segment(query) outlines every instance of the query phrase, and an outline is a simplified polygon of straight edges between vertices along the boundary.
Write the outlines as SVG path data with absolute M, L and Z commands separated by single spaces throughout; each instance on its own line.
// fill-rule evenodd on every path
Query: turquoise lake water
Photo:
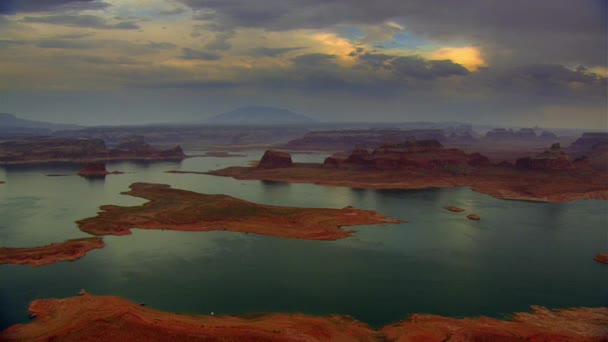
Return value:
M 240 180 L 204 175 L 163 173 L 168 170 L 206 171 L 232 165 L 244 165 L 262 155 L 256 152 L 240 158 L 192 158 L 180 162 L 138 163 L 128 162 L 108 163 L 108 169 L 130 172 L 122 175 L 111 175 L 102 180 L 87 180 L 77 176 L 49 177 L 45 174 L 76 173 L 79 166 L 67 164 L 0 167 L 0 179 L 7 182 L 0 186 L 0 247 L 22 247 L 43 245 L 89 235 L 78 230 L 74 221 L 95 215 L 100 204 L 139 205 L 145 200 L 119 194 L 134 182 L 166 183 L 178 188 L 207 193 L 222 193 L 259 203 L 288 206 L 341 208 L 348 205 L 379 211 L 387 216 L 410 221 L 406 223 L 350 227 L 358 231 L 352 237 L 336 241 L 304 241 L 228 232 L 186 232 L 133 230 L 132 236 L 104 236 L 106 247 L 89 252 L 83 259 L 34 268 L 17 265 L 0 265 L 0 329 L 27 320 L 27 305 L 33 299 L 74 296 L 82 287 L 93 294 L 122 296 L 154 308 L 176 312 L 228 314 L 259 312 L 301 312 L 309 314 L 344 314 L 377 326 L 403 319 L 410 313 L 429 313 L 460 317 L 484 315 L 502 317 L 516 311 L 529 311 L 530 304 L 558 308 L 581 306 L 608 306 L 608 267 L 593 260 L 595 253 L 608 250 L 608 202 L 588 200 L 554 204 L 499 200 L 464 188 L 407 191 L 399 190 L 365 190 L 337 187 Z M 295 161 L 322 161 L 323 155 L 294 155 Z M 443 204 L 467 208 L 466 213 L 453 213 L 442 209 Z M 481 221 L 471 221 L 465 218 L 467 211 L 481 215 Z

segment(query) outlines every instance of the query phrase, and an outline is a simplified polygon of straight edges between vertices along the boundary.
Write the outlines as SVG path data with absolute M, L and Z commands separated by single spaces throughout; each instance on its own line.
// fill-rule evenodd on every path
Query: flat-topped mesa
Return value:
M 131 140 L 121 144 L 112 149 L 108 149 L 105 142 L 101 139 L 44 138 L 15 141 L 0 142 L 0 164 L 16 164 L 54 162 L 91 162 L 109 160 L 180 160 L 187 157 L 179 146 L 166 150 L 160 150 L 152 147 L 140 139 Z
M 280 148 L 290 150 L 307 150 L 330 151 L 343 151 L 351 149 L 355 146 L 359 146 L 365 148 L 376 148 L 387 142 L 391 143 L 409 140 L 427 140 L 432 139 L 440 141 L 446 141 L 447 139 L 443 130 L 437 129 L 412 129 L 408 130 L 388 129 L 364 129 L 362 130 L 340 130 L 318 131 L 308 132 L 302 137 L 290 141 Z
M 468 154 L 458 149 L 452 149 L 444 148 L 442 144 L 436 140 L 419 140 L 417 141 L 407 141 L 399 143 L 387 143 L 376 149 L 371 152 L 365 149 L 355 149 L 347 158 L 329 157 L 324 162 L 324 167 L 363 167 L 378 170 L 394 170 L 404 168 L 433 168 L 449 166 L 455 166 L 478 167 L 490 164 L 489 159 L 478 153 Z
M 264 154 L 257 166 L 257 168 L 265 169 L 282 168 L 289 167 L 293 165 L 292 159 L 290 154 L 286 152 L 270 150 L 267 150 Z

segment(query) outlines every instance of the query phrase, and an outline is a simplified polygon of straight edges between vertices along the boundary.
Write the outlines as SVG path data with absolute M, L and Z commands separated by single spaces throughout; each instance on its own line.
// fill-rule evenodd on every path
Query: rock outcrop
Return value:
M 371 129 L 367 130 L 343 130 L 321 131 L 310 132 L 300 138 L 294 139 L 281 147 L 288 150 L 308 150 L 331 151 L 344 151 L 352 149 L 353 147 L 370 148 L 370 149 L 377 148 L 386 143 L 396 143 L 408 140 L 431 140 L 444 141 L 447 139 L 443 130 L 437 129 L 388 130 L 380 129 Z
M 608 264 L 608 253 L 597 253 L 594 258 L 596 261 Z
M 270 150 L 267 150 L 264 154 L 257 166 L 259 168 L 268 169 L 289 167 L 293 165 L 292 159 L 290 154 L 286 152 Z
M 88 163 L 82 167 L 78 173 L 79 176 L 86 177 L 103 177 L 109 174 L 110 174 L 107 170 L 104 162 L 97 162 L 95 163 Z
M 331 157 L 327 158 L 324 162 L 324 166 L 333 168 L 338 167 L 352 167 L 365 168 L 377 170 L 395 170 L 407 168 L 425 168 L 429 169 L 434 168 L 457 167 L 480 167 L 490 164 L 489 159 L 478 153 L 468 154 L 458 149 L 452 149 L 444 148 L 440 142 L 436 140 L 421 140 L 417 141 L 408 141 L 392 144 L 384 144 L 380 147 L 371 151 L 364 149 L 355 149 L 347 158 Z
M 583 154 L 587 153 L 593 149 L 593 147 L 599 144 L 608 144 L 608 132 L 589 132 L 585 133 L 568 147 L 569 152 L 575 155 Z
M 458 207 L 452 206 L 444 206 L 443 208 L 449 211 L 456 212 L 462 212 L 466 210 Z
M 516 160 L 515 167 L 519 169 L 528 170 L 554 171 L 559 170 L 567 170 L 575 168 L 577 166 L 582 167 L 583 163 L 576 164 L 572 162 L 568 154 L 562 150 L 559 143 L 555 143 L 548 149 L 532 158 L 520 158 Z
M 179 145 L 173 149 L 163 150 L 156 149 L 144 142 L 143 138 L 133 139 L 120 144 L 112 149 L 108 149 L 103 139 L 44 138 L 0 142 L 0 164 L 13 164 L 55 162 L 95 162 L 109 160 L 180 160 L 186 157 Z
M 509 129 L 501 128 L 496 128 L 487 132 L 484 139 L 495 141 L 537 141 L 541 140 L 548 141 L 555 141 L 558 137 L 552 132 L 544 130 L 537 135 L 535 129 L 531 128 L 522 128 L 518 130 Z

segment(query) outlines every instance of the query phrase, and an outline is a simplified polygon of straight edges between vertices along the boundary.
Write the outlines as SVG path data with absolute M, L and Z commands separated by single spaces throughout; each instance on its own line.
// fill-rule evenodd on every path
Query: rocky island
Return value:
M 102 162 L 96 162 L 94 163 L 88 163 L 81 168 L 78 173 L 79 176 L 87 178 L 100 177 L 104 177 L 110 174 L 123 174 L 119 171 L 113 171 L 111 172 L 107 171 L 105 164 Z
M 290 313 L 279 313 L 237 316 L 212 316 L 177 314 L 148 308 L 117 296 L 97 296 L 83 292 L 80 296 L 61 299 L 49 299 L 35 300 L 30 304 L 29 311 L 36 319 L 28 324 L 17 324 L 0 332 L 0 341 L 45 341 L 50 340 L 73 341 L 123 341 L 130 340 L 161 341 L 176 340 L 183 341 L 236 340 L 275 341 L 463 341 L 525 340 L 544 341 L 603 341 L 608 335 L 608 308 L 577 308 L 561 310 L 550 310 L 540 307 L 533 307 L 533 313 L 516 313 L 509 321 L 486 317 L 458 319 L 433 315 L 414 314 L 404 321 L 375 330 L 364 323 L 345 316 L 314 316 Z
M 94 249 L 103 248 L 105 245 L 102 239 L 98 237 L 92 237 L 90 238 L 73 239 L 60 243 L 54 243 L 46 246 L 26 248 L 0 248 L 0 264 L 12 264 L 29 265 L 34 267 L 51 264 L 60 261 L 72 261 L 84 257 L 86 253 Z
M 203 231 L 220 230 L 267 235 L 286 238 L 320 240 L 335 240 L 350 236 L 354 231 L 343 230 L 339 227 L 381 223 L 397 223 L 401 221 L 387 218 L 376 212 L 348 207 L 340 209 L 284 207 L 258 204 L 225 195 L 211 195 L 170 188 L 168 185 L 143 183 L 133 183 L 125 194 L 150 200 L 141 206 L 125 207 L 110 205 L 102 206 L 98 216 L 78 221 L 79 228 L 83 231 L 96 235 L 123 235 L 130 234 L 130 228 L 153 229 L 164 229 L 184 231 Z
M 561 202 L 579 199 L 608 199 L 608 175 L 602 170 L 594 169 L 585 158 L 572 160 L 557 144 L 531 158 L 520 158 L 514 163 L 505 162 L 493 163 L 479 153 L 468 154 L 458 149 L 445 147 L 437 140 L 423 140 L 384 145 L 374 150 L 356 149 L 346 158 L 328 157 L 323 164 L 307 163 L 279 164 L 273 167 L 268 167 L 269 163 L 261 163 L 256 167 L 231 167 L 205 173 L 210 175 L 226 176 L 246 180 L 264 180 L 352 187 L 357 188 L 400 189 L 442 188 L 468 186 L 474 190 L 497 198 L 506 199 L 551 202 Z

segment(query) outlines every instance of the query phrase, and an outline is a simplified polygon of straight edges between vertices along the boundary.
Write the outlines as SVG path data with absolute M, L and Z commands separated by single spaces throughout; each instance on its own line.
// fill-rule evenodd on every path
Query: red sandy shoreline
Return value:
M 364 323 L 345 316 L 312 316 L 301 314 L 281 313 L 235 316 L 212 316 L 177 314 L 144 307 L 123 298 L 115 296 L 93 296 L 85 293 L 81 296 L 59 299 L 44 299 L 33 301 L 28 310 L 37 318 L 29 324 L 18 324 L 0 332 L 0 341 L 47 341 L 51 340 L 72 341 L 234 341 L 442 341 L 455 341 L 517 341 L 522 340 L 545 341 L 605 341 L 608 337 L 608 308 L 575 308 L 560 310 L 550 310 L 540 307 L 533 307 L 533 313 L 516 313 L 509 321 L 485 317 L 460 319 L 431 315 L 416 314 L 403 321 L 374 330 Z
M 74 239 L 59 243 L 54 243 L 46 246 L 25 248 L 0 248 L 0 264 L 18 264 L 22 265 L 26 264 L 34 267 L 46 265 L 61 261 L 72 261 L 84 257 L 86 253 L 94 249 L 103 248 L 105 245 L 102 239 L 98 237 L 92 237 L 88 238 Z

